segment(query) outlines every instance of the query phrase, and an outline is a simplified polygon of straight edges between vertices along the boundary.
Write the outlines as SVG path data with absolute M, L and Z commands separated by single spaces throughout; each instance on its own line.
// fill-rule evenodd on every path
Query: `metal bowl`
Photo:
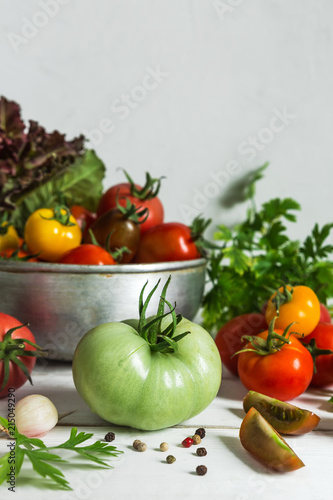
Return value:
M 0 261 L 0 311 L 15 317 L 23 323 L 29 323 L 38 345 L 48 350 L 48 358 L 65 361 L 71 361 L 78 341 L 89 329 L 102 323 L 133 318 L 138 318 L 138 301 L 141 289 L 148 279 L 145 297 L 160 278 L 161 281 L 146 312 L 148 316 L 156 312 L 161 290 L 167 279 L 171 274 L 171 281 L 165 298 L 174 305 L 176 301 L 176 312 L 181 314 L 189 320 L 193 319 L 199 309 L 204 289 L 206 259 L 198 259 L 189 261 L 149 264 L 130 264 L 103 266 L 90 266 L 47 263 Z

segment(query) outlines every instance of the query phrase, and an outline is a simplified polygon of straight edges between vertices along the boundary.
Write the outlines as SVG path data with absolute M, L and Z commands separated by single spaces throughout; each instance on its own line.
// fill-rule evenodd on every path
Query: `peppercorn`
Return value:
M 138 451 L 143 452 L 147 450 L 147 445 L 145 443 L 141 442 L 139 444 L 138 442 L 137 449 Z
M 137 439 L 133 442 L 133 448 L 137 449 L 139 444 L 141 443 L 141 441 Z
M 197 455 L 200 456 L 206 456 L 207 454 L 207 452 L 205 448 L 203 447 L 199 448 L 196 451 Z
M 110 442 L 114 440 L 115 438 L 115 434 L 113 432 L 109 432 L 106 434 L 104 439 L 108 442 Z
M 197 474 L 201 476 L 205 475 L 207 472 L 207 467 L 203 465 L 201 465 L 196 468 L 196 470 Z
M 169 454 L 166 458 L 167 463 L 170 464 L 174 463 L 176 460 L 176 458 L 174 456 L 170 455 Z
M 164 442 L 163 441 L 160 445 L 160 450 L 164 452 L 168 450 L 169 448 L 169 447 L 168 443 Z
M 194 434 L 196 435 L 193 435 L 192 440 L 193 438 L 193 444 L 196 445 L 201 443 L 201 438 L 198 434 Z
M 206 433 L 204 428 L 198 428 L 195 432 L 195 434 L 199 435 L 202 440 L 204 438 Z
M 182 445 L 187 448 L 189 448 L 193 443 L 193 439 L 190 437 L 185 438 L 182 442 Z

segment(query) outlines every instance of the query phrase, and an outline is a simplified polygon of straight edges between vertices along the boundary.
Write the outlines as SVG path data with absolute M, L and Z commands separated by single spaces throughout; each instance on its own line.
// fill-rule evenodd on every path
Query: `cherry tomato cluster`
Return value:
M 110 187 L 102 195 L 95 214 L 80 205 L 41 208 L 33 212 L 26 221 L 23 240 L 19 238 L 15 228 L 6 221 L 0 227 L 0 255 L 4 258 L 10 258 L 20 260 L 37 260 L 70 264 L 101 265 L 136 263 L 151 263 L 189 260 L 201 257 L 200 244 L 202 232 L 210 221 L 205 222 L 199 216 L 192 228 L 180 222 L 164 222 L 164 208 L 158 196 L 161 179 L 153 179 L 147 172 L 145 185 L 141 186 L 133 182 L 126 172 L 127 181 Z
M 304 392 L 310 385 L 321 387 L 333 384 L 333 326 L 329 312 L 325 305 L 321 304 L 312 289 L 303 285 L 292 287 L 288 285 L 280 288 L 269 298 L 261 313 L 246 313 L 236 317 L 221 327 L 215 338 L 223 364 L 235 375 L 239 377 L 244 386 L 248 389 L 285 401 L 295 398 Z

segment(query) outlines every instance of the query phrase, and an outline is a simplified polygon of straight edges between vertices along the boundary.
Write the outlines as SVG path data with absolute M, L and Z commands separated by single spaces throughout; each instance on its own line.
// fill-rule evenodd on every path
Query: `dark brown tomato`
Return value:
M 116 208 L 110 210 L 98 218 L 93 223 L 90 228 L 99 245 L 103 246 L 105 248 L 109 247 L 109 251 L 113 253 L 125 247 L 129 250 L 123 252 L 117 261 L 120 263 L 128 263 L 132 261 L 138 249 L 140 238 L 140 228 L 138 223 L 128 218 Z M 84 242 L 89 243 L 93 241 L 89 233 L 84 238 Z

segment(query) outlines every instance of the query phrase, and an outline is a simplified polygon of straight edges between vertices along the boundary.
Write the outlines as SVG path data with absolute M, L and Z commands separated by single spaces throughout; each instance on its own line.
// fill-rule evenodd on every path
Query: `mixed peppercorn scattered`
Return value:
M 188 436 L 181 443 L 184 448 L 189 448 L 193 445 L 197 445 L 201 443 L 201 440 L 205 437 L 206 433 L 204 428 L 198 428 L 195 433 L 192 437 Z M 132 444 L 133 448 L 139 452 L 143 452 L 147 450 L 147 444 L 138 439 L 135 439 Z M 207 467 L 204 465 L 200 465 L 196 467 L 196 471 L 197 475 L 202 476 L 207 473 Z M 196 450 L 196 454 L 201 457 L 206 456 L 208 451 L 203 447 L 198 447 Z M 169 443 L 165 442 L 161 442 L 159 447 L 160 451 L 165 452 L 169 449 Z M 112 432 L 108 432 L 105 436 L 105 440 L 109 442 L 113 441 L 115 438 L 115 434 Z M 170 454 L 166 458 L 166 462 L 169 464 L 173 464 L 176 460 L 175 456 Z

